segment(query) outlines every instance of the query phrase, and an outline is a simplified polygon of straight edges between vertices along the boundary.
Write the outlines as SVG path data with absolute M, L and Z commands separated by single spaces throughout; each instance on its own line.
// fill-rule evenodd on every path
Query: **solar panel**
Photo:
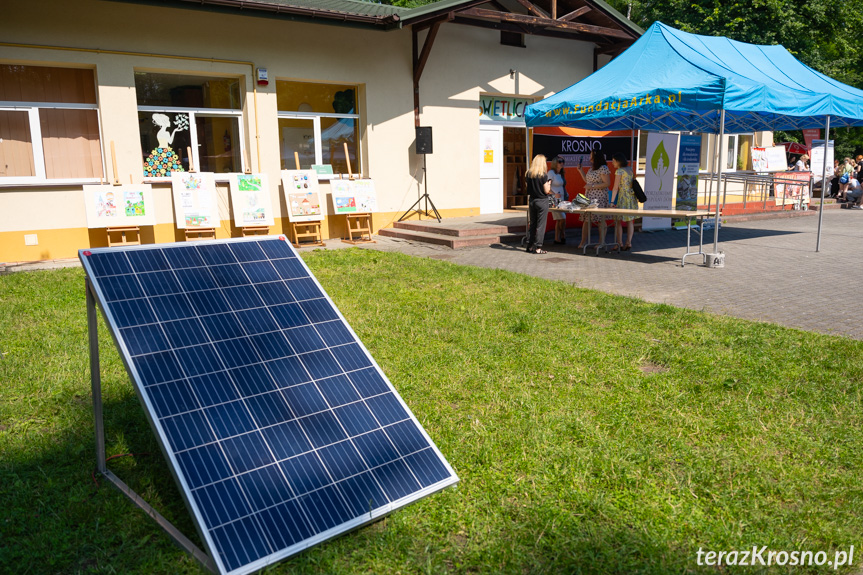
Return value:
M 82 250 L 79 255 L 122 357 L 206 547 L 221 573 L 247 574 L 368 522 L 459 481 L 454 472 L 294 249 L 281 236 L 201 242 Z

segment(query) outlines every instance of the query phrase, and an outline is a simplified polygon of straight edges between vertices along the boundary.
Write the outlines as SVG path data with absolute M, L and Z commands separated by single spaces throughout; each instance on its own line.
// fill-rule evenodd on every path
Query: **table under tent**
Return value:
M 694 132 L 712 134 L 722 140 L 723 135 L 759 131 L 794 130 L 825 127 L 825 140 L 829 140 L 829 127 L 863 126 L 863 91 L 835 80 L 810 68 L 796 59 L 782 45 L 753 45 L 721 37 L 702 36 L 683 32 L 657 21 L 629 48 L 605 66 L 581 81 L 552 96 L 527 107 L 524 118 L 528 127 L 551 126 L 598 130 L 639 130 Z M 720 213 L 716 212 L 713 252 L 717 251 Z M 823 208 L 819 212 L 816 251 L 820 249 Z M 824 188 L 827 166 L 826 160 L 820 177 Z M 720 163 L 717 177 L 721 183 L 723 167 Z

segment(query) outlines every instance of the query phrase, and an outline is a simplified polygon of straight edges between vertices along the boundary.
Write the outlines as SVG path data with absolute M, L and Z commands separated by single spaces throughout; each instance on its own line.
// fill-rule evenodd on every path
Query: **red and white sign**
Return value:
M 803 129 L 803 134 L 804 140 L 807 148 L 811 150 L 813 140 L 820 138 L 820 129 Z

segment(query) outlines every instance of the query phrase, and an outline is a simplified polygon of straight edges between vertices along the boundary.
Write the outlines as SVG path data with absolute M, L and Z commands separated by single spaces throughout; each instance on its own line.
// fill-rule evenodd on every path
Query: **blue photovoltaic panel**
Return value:
M 457 477 L 292 247 L 281 237 L 83 250 L 80 257 L 121 353 L 213 559 L 222 573 L 249 573 L 457 482 Z

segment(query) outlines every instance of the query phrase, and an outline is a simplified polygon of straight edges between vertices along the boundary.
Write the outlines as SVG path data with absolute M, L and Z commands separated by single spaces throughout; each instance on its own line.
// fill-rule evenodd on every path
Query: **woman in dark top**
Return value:
M 551 193 L 551 185 L 547 175 L 547 161 L 544 155 L 540 154 L 535 156 L 525 176 L 526 185 L 529 201 L 529 214 L 530 224 L 527 239 L 527 253 L 543 254 L 548 253 L 542 248 L 549 209 L 549 197 Z

